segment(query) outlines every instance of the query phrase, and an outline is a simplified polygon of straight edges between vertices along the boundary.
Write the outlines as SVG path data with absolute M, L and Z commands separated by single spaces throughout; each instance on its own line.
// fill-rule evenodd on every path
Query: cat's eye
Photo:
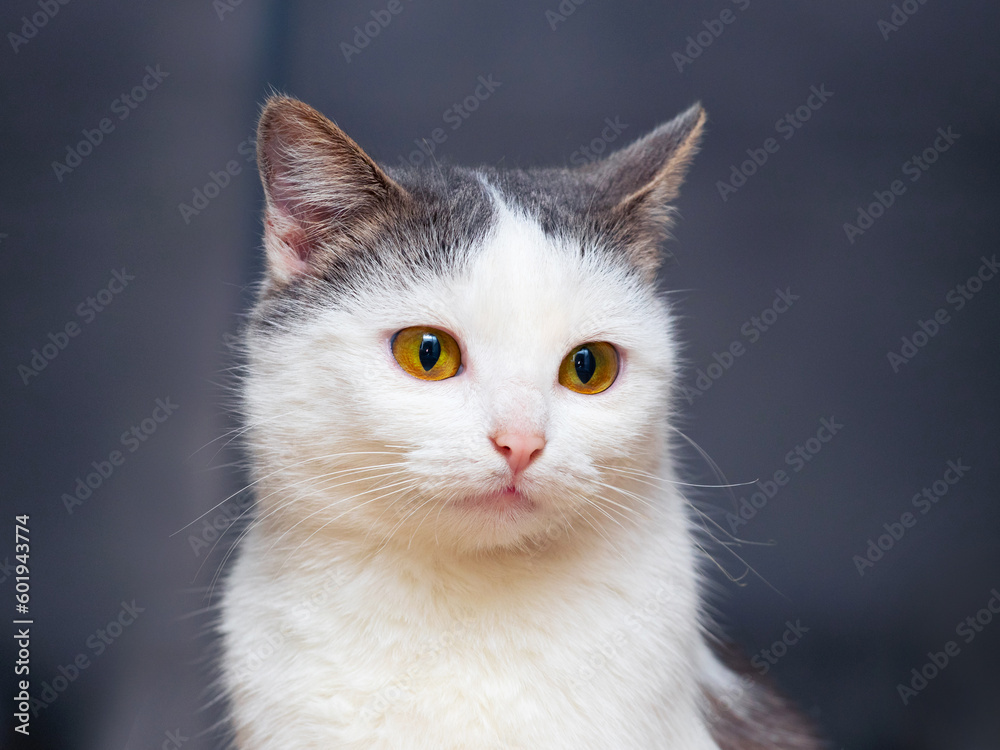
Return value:
M 391 349 L 394 357 L 404 371 L 416 378 L 424 380 L 442 380 L 452 377 L 458 373 L 461 365 L 461 354 L 458 344 L 451 335 L 438 329 L 421 326 L 417 326 L 404 329 L 395 334 L 391 342 Z
M 591 342 L 579 346 L 570 351 L 561 363 L 559 371 L 559 383 L 569 389 L 580 394 L 595 394 L 606 390 L 616 379 L 620 366 L 618 353 L 614 346 L 606 342 Z

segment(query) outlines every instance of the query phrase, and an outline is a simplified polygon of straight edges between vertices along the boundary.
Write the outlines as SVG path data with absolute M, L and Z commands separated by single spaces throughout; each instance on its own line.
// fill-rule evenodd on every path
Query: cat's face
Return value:
M 261 123 L 260 158 L 268 194 L 267 235 L 269 275 L 248 336 L 251 363 L 244 388 L 251 447 L 258 461 L 260 517 L 318 536 L 363 535 L 375 546 L 383 543 L 432 544 L 467 550 L 519 547 L 578 528 L 596 530 L 643 512 L 644 473 L 653 471 L 662 451 L 674 351 L 668 310 L 654 288 L 658 232 L 703 118 L 692 110 L 600 168 L 578 172 L 500 173 L 451 169 L 423 177 L 415 173 L 385 174 L 333 125 L 296 101 L 278 100 L 269 104 Z

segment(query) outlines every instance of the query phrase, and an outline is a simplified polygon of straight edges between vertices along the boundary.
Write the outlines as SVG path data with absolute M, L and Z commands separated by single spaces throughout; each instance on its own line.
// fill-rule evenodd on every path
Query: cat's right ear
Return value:
M 336 255 L 377 229 L 408 197 L 405 191 L 387 176 L 369 156 L 336 125 L 314 109 L 300 101 L 276 95 L 268 100 L 260 118 L 257 134 L 257 161 L 266 196 L 265 237 L 268 271 L 273 279 L 284 284 L 304 274 L 321 275 L 324 268 Z

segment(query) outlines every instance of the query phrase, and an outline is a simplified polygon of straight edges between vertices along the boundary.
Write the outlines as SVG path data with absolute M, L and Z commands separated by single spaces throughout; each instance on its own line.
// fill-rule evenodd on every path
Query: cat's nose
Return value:
M 541 435 L 533 434 L 501 433 L 491 439 L 496 448 L 506 460 L 515 476 L 526 468 L 542 451 L 545 445 L 545 440 Z

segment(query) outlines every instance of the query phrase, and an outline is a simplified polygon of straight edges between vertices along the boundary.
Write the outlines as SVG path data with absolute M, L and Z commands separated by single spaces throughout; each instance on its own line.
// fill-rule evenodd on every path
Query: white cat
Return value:
M 694 155 L 705 117 L 697 106 L 601 162 L 575 170 L 501 171 L 440 166 L 423 172 L 381 168 L 336 126 L 300 101 L 273 97 L 264 109 L 258 132 L 258 160 L 265 187 L 267 275 L 248 327 L 244 409 L 258 508 L 228 582 L 221 623 L 224 641 L 222 668 L 236 746 L 242 750 L 359 748 L 412 749 L 717 749 L 818 747 L 800 720 L 773 694 L 724 666 L 709 646 L 688 508 L 675 480 L 668 429 L 676 367 L 673 319 L 655 284 L 660 252 L 683 173 Z

